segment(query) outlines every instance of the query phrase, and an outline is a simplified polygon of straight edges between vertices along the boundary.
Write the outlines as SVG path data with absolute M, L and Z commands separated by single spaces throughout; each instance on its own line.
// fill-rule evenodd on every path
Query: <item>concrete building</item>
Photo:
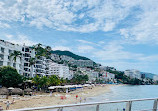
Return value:
M 10 54 L 14 52 L 14 50 L 22 52 L 23 55 L 22 48 L 22 46 L 17 45 L 19 44 L 14 44 L 9 42 L 3 41 L 5 40 L 0 40 L 0 66 L 11 66 L 17 69 L 18 73 L 23 74 L 23 68 L 24 68 L 23 64 L 24 60 L 23 62 L 23 56 L 22 58 L 18 57 L 17 57 L 15 62 L 13 59 L 13 57 L 10 57 Z
M 49 66 L 49 71 L 50 71 L 48 75 L 57 75 L 61 78 L 65 78 L 63 79 L 69 78 L 67 79 L 71 78 L 70 72 L 69 71 L 69 67 L 67 66 L 63 66 L 65 65 L 55 63 L 51 63 Z
M 141 79 L 141 75 L 140 71 L 133 69 L 131 70 L 125 70 L 124 73 L 125 75 L 131 77 L 129 78 L 134 78 Z

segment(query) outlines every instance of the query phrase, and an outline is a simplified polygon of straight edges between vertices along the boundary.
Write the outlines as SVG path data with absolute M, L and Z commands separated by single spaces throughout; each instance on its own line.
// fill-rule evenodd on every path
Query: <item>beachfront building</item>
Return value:
M 22 46 L 17 45 L 19 44 L 15 44 L 2 40 L 0 40 L 0 66 L 9 66 L 13 67 L 17 69 L 18 73 L 23 74 L 23 67 L 24 67 L 23 65 L 24 61 L 22 56 L 22 58 L 18 57 L 17 57 L 15 62 L 13 59 L 13 57 L 10 57 L 10 54 L 14 52 L 14 50 L 22 52 L 23 55 L 22 48 Z
M 30 66 L 30 61 L 28 61 L 32 58 L 35 58 L 35 55 L 36 53 L 34 49 L 28 46 L 22 45 L 24 46 L 17 45 L 19 44 L 15 44 L 2 40 L 0 40 L 0 66 L 10 66 L 15 68 L 18 72 L 20 74 L 26 77 L 34 77 L 36 75 L 43 76 L 47 74 L 51 74 L 49 72 L 49 64 L 53 63 L 52 62 L 52 60 L 48 59 L 45 58 L 47 57 L 40 57 L 38 60 L 36 57 L 36 61 L 35 64 L 34 64 Z M 9 57 L 11 56 L 9 55 L 15 51 L 20 51 L 22 55 L 20 56 L 22 57 L 17 57 L 15 62 L 13 59 L 13 57 Z
M 140 71 L 133 69 L 131 70 L 125 70 L 124 73 L 125 75 L 131 78 L 134 78 L 141 79 L 141 75 Z
M 102 74 L 102 78 L 103 78 L 107 81 L 113 81 L 115 78 L 115 74 L 107 72 L 108 71 L 103 71 Z
M 24 63 L 24 68 L 23 75 L 26 77 L 34 77 L 35 72 L 34 74 L 35 70 L 34 72 L 35 69 L 33 65 L 31 66 L 30 67 L 30 62 L 28 61 L 32 58 L 35 58 L 35 50 L 28 46 L 25 46 L 25 44 L 22 48 L 22 52 L 25 52 L 23 53 Z
M 64 78 L 64 79 L 68 78 L 72 78 L 71 77 L 69 70 L 69 67 L 62 64 L 52 63 L 49 65 L 49 74 L 47 75 L 56 75 L 60 77 L 60 78 Z
M 91 83 L 95 81 L 97 77 L 98 79 L 99 75 L 99 72 L 97 71 L 92 70 L 89 68 L 85 68 L 79 67 L 78 66 L 77 71 L 81 72 L 81 74 L 86 75 L 88 75 L 88 80 L 89 78 L 88 82 Z

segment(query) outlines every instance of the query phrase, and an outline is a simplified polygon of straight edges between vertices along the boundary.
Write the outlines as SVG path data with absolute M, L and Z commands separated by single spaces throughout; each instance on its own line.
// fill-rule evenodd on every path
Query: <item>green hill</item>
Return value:
M 81 56 L 77 55 L 69 51 L 65 51 L 55 50 L 56 51 L 51 51 L 52 54 L 63 55 L 64 55 L 74 58 L 76 60 L 89 60 L 91 59 Z

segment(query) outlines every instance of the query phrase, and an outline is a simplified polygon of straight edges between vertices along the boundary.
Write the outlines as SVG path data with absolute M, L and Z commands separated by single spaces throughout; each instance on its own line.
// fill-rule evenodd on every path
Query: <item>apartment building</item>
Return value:
M 24 61 L 22 56 L 22 58 L 17 57 L 15 62 L 13 59 L 13 57 L 10 57 L 10 54 L 14 52 L 14 50 L 22 52 L 23 55 L 22 48 L 22 46 L 17 45 L 19 44 L 14 44 L 9 42 L 3 41 L 5 40 L 0 40 L 0 66 L 11 66 L 17 69 L 17 70 L 19 74 L 23 74 L 23 67 L 24 67 L 23 65 Z
M 134 78 L 141 79 L 141 75 L 140 71 L 133 69 L 131 70 L 125 70 L 124 73 L 125 75 L 131 77 L 129 78 Z
M 35 50 L 28 46 L 23 45 L 25 46 L 22 47 L 24 62 L 24 68 L 23 75 L 27 77 L 34 77 L 34 69 L 35 71 L 34 66 L 30 66 L 30 61 L 29 63 L 30 58 L 35 58 Z
M 70 76 L 69 67 L 67 66 L 62 65 L 64 64 L 51 63 L 49 66 L 49 68 L 50 74 L 47 75 L 57 75 L 61 78 L 67 79 L 65 78 L 70 78 L 71 74 Z
M 17 44 L 15 44 L 2 40 L 0 40 L 0 66 L 10 66 L 15 68 L 16 70 L 17 68 L 18 73 L 24 76 L 29 77 L 34 77 L 36 75 L 43 76 L 47 76 L 52 75 L 54 74 L 59 76 L 60 77 L 71 79 L 73 76 L 73 72 L 71 71 L 69 71 L 69 67 L 62 64 L 58 64 L 53 62 L 51 59 L 46 59 L 48 58 L 44 57 L 43 56 L 37 59 L 37 57 L 34 64 L 30 65 L 30 60 L 31 58 L 35 58 L 36 53 L 34 49 L 32 47 L 26 46 L 25 45 L 21 46 Z M 9 57 L 11 56 L 9 55 L 15 51 L 20 51 L 22 55 L 21 56 L 16 58 L 16 61 L 13 60 L 13 57 Z M 55 60 L 60 59 L 59 56 L 55 55 L 54 57 L 56 57 Z M 66 57 L 63 59 L 72 59 Z

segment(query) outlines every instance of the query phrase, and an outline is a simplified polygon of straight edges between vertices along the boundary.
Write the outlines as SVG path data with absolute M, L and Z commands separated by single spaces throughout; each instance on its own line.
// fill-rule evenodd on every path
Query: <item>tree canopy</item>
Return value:
M 0 67 L 0 83 L 2 86 L 9 87 L 17 87 L 18 85 L 19 84 L 23 82 L 22 76 L 19 74 L 18 74 L 17 70 L 9 66 L 2 66 L 4 67 Z

